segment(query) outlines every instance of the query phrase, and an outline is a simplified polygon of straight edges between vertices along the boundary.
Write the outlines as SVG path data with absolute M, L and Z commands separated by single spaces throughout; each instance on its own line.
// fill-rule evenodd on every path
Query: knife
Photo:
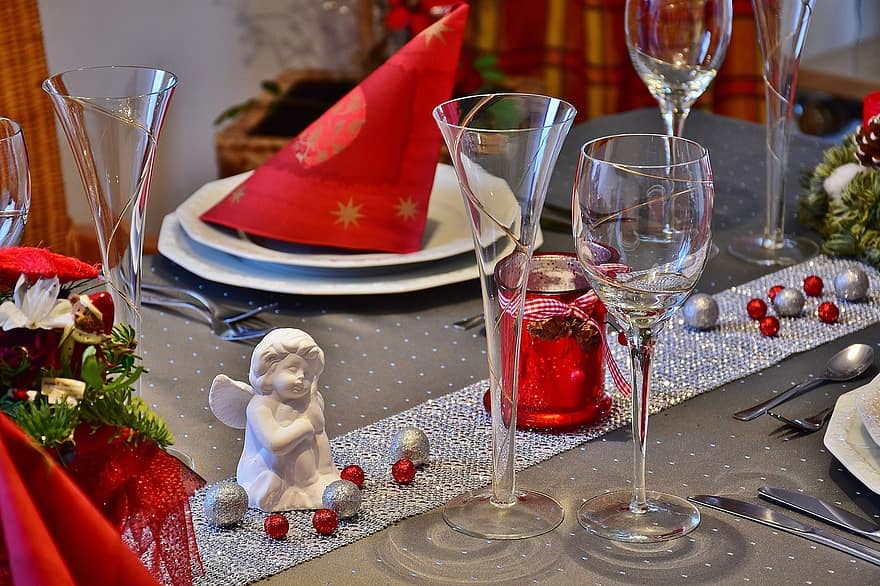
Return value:
M 834 505 L 825 502 L 817 498 L 801 493 L 784 489 L 764 486 L 758 490 L 759 496 L 792 509 L 802 512 L 877 542 L 880 542 L 880 526 L 872 522 Z
M 767 507 L 727 497 L 707 495 L 698 495 L 687 498 L 692 502 L 697 503 L 744 518 L 799 536 L 811 541 L 833 548 L 873 564 L 880 566 L 880 551 L 871 548 L 824 530 L 800 522 Z

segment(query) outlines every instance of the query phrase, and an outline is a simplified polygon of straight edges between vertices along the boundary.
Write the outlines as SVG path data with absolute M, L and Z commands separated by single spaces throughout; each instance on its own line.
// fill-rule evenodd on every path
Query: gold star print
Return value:
M 431 44 L 432 40 L 436 39 L 445 44 L 446 40 L 443 34 L 455 30 L 446 26 L 442 21 L 438 21 L 433 25 L 427 28 L 421 33 L 425 38 L 425 46 L 427 47 Z
M 229 200 L 233 203 L 239 203 L 244 196 L 246 192 L 244 188 L 238 186 L 232 193 Z
M 396 205 L 397 215 L 404 220 L 411 220 L 415 218 L 417 209 L 417 204 L 409 197 L 405 199 L 401 198 Z
M 332 212 L 333 214 L 337 216 L 336 224 L 342 223 L 345 230 L 351 225 L 357 226 L 359 220 L 363 215 L 360 211 L 364 204 L 355 205 L 353 198 L 349 198 L 348 202 L 344 204 L 341 201 L 337 202 L 338 209 Z

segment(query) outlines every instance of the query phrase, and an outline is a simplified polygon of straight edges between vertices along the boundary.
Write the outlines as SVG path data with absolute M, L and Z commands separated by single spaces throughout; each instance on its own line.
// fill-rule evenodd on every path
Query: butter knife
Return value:
M 792 509 L 802 512 L 877 542 L 880 542 L 880 526 L 870 521 L 834 505 L 825 502 L 817 498 L 799 492 L 765 486 L 758 490 L 759 496 Z
M 767 507 L 727 497 L 707 495 L 698 495 L 687 498 L 692 502 L 697 503 L 769 526 L 835 549 L 876 565 L 880 566 L 880 551 L 871 548 L 819 528 L 802 523 Z

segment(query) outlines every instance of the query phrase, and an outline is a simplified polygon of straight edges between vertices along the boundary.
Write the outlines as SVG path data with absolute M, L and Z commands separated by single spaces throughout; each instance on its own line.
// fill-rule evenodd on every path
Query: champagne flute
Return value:
M 632 370 L 632 430 L 634 441 L 634 489 L 604 493 L 585 502 L 577 513 L 580 524 L 602 537 L 623 542 L 655 542 L 679 537 L 695 529 L 701 518 L 697 509 L 681 497 L 645 490 L 649 384 L 651 362 L 657 335 L 694 288 L 704 268 L 710 248 L 710 223 L 714 193 L 708 153 L 700 144 L 679 137 L 635 134 L 598 138 L 582 147 L 573 194 L 573 229 L 576 252 L 597 295 L 626 332 Z M 672 199 L 670 222 L 673 229 L 663 240 L 655 237 L 665 227 L 650 214 L 651 207 Z M 619 260 L 609 263 L 609 248 Z
M 0 117 L 0 247 L 16 246 L 20 242 L 28 217 L 31 199 L 31 185 L 26 146 L 20 126 L 17 122 L 8 118 Z

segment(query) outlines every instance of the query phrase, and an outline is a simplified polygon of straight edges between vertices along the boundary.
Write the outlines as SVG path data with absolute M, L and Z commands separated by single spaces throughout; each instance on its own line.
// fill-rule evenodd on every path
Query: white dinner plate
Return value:
M 876 377 L 871 383 L 840 396 L 838 400 L 824 437 L 824 445 L 851 473 L 875 493 L 880 494 L 880 447 L 875 443 L 863 424 L 856 407 L 856 402 L 860 393 L 876 392 L 879 382 Z
M 404 267 L 391 271 L 378 268 L 350 269 L 343 271 L 316 269 L 260 262 L 225 253 L 199 243 L 188 237 L 181 226 L 176 213 L 165 216 L 161 227 L 158 246 L 161 254 L 194 274 L 214 282 L 266 291 L 307 295 L 357 295 L 401 293 L 428 289 L 434 287 L 479 278 L 476 257 L 472 251 L 446 259 Z
M 331 248 L 306 245 L 250 236 L 238 231 L 203 222 L 200 215 L 219 202 L 253 172 L 249 172 L 206 183 L 177 208 L 177 214 L 181 227 L 192 240 L 210 248 L 250 260 L 291 266 L 340 269 L 402 265 L 435 261 L 473 251 L 473 242 L 454 170 L 450 165 L 438 164 L 428 208 L 426 225 L 420 250 L 407 254 L 349 252 Z

